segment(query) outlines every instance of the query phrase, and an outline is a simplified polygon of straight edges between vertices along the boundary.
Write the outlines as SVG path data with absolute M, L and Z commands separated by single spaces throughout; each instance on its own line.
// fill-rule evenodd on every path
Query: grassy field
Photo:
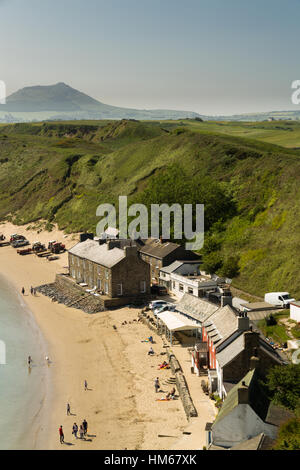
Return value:
M 103 202 L 116 203 L 119 195 L 128 195 L 130 203 L 139 199 L 148 204 L 152 202 L 206 202 L 206 241 L 203 254 L 207 264 L 216 265 L 216 270 L 233 277 L 233 285 L 254 295 L 262 295 L 268 291 L 287 290 L 294 296 L 300 295 L 300 275 L 298 264 L 300 249 L 300 151 L 292 148 L 300 146 L 300 124 L 291 122 L 229 123 L 203 122 L 191 120 L 151 122 L 122 121 L 85 121 L 0 125 L 0 219 L 8 218 L 19 224 L 45 219 L 68 231 L 95 230 L 97 222 L 96 207 Z

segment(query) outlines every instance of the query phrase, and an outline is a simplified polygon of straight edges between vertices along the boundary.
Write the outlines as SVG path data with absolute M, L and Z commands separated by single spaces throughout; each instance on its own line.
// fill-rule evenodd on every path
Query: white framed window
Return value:
M 107 268 L 105 271 L 105 278 L 108 279 L 109 279 L 109 271 Z
M 117 285 L 117 294 L 118 296 L 122 296 L 123 292 L 123 288 L 122 283 L 118 284 Z
M 97 281 L 97 285 L 98 289 L 101 289 L 102 285 L 101 279 L 98 279 Z
M 105 281 L 105 294 L 108 294 L 108 283 L 109 282 Z

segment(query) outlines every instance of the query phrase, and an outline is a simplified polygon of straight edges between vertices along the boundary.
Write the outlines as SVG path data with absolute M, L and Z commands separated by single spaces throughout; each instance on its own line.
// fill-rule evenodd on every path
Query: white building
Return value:
M 300 322 L 300 301 L 295 301 L 291 303 L 290 304 L 290 318 L 298 323 Z
M 208 276 L 202 273 L 199 269 L 199 262 L 181 261 L 175 261 L 170 265 L 160 269 L 160 283 L 165 286 L 166 286 L 170 293 L 172 293 L 180 298 L 186 293 L 190 294 L 196 297 L 204 297 L 207 293 L 218 292 L 218 282 L 212 279 Z

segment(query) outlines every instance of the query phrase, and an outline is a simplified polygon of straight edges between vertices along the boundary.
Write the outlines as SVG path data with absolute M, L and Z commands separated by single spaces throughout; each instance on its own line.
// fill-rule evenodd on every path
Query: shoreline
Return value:
M 7 332 L 4 317 L 4 328 L 3 337 L 7 345 L 7 360 L 12 360 L 7 374 L 3 368 L 4 377 L 7 381 L 7 385 L 4 389 L 4 396 L 8 395 L 10 412 L 6 415 L 3 408 L 4 416 L 8 421 L 9 429 L 14 428 L 15 441 L 11 443 L 11 438 L 7 441 L 10 448 L 12 444 L 18 449 L 37 448 L 45 420 L 45 416 L 51 396 L 51 372 L 44 362 L 44 358 L 48 353 L 48 346 L 44 335 L 36 321 L 35 317 L 25 300 L 16 289 L 15 283 L 1 272 L 0 279 L 3 288 L 4 304 L 1 309 L 1 313 L 5 318 L 5 306 L 8 310 L 7 324 L 9 328 Z M 27 372 L 27 358 L 30 353 L 34 359 L 33 367 Z M 11 394 L 18 400 L 14 403 L 10 401 Z M 16 388 L 14 373 L 19 375 Z M 29 435 L 33 436 L 32 445 L 29 441 Z M 15 312 L 12 316 L 10 312 Z
M 93 315 L 55 303 L 40 294 L 33 296 L 29 294 L 22 298 L 31 312 L 47 343 L 50 360 L 50 387 L 43 410 L 44 416 L 37 432 L 36 449 L 104 449 L 108 450 L 127 449 L 167 449 L 179 439 L 188 423 L 180 400 L 166 403 L 157 403 L 153 384 L 156 376 L 163 373 L 157 371 L 157 366 L 162 357 L 151 357 L 147 356 L 148 344 L 141 341 L 149 336 L 149 330 L 145 325 L 135 322 L 139 309 L 127 308 L 103 312 Z M 24 285 L 27 295 L 30 287 L 53 282 L 56 273 L 61 271 L 67 264 L 67 253 L 60 255 L 59 260 L 50 263 L 33 255 L 21 256 L 11 247 L 0 247 L 0 272 L 15 288 L 19 292 Z M 76 243 L 71 235 L 65 241 L 62 232 L 50 233 L 29 234 L 25 227 L 15 227 L 10 224 L 0 224 L 0 231 L 7 236 L 11 233 L 23 233 L 30 241 L 56 239 L 66 242 L 67 248 Z M 83 419 L 87 419 L 89 426 L 87 441 L 75 440 L 71 433 L 73 421 L 80 425 Z M 58 428 L 62 423 L 64 429 L 66 445 L 59 444 Z M 155 349 L 162 350 L 162 340 L 157 335 Z M 72 416 L 66 416 L 66 403 L 70 403 Z M 158 440 L 158 434 L 166 434 L 166 428 L 170 437 Z M 84 392 L 83 383 L 87 379 L 89 391 Z M 126 327 L 121 326 L 124 320 L 131 323 Z M 165 378 L 172 373 L 165 370 Z M 117 331 L 112 327 L 117 324 Z

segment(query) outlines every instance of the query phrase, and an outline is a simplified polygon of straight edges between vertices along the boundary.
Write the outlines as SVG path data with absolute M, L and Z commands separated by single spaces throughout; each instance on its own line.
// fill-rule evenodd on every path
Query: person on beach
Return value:
M 22 287 L 22 292 L 21 290 L 23 296 L 24 294 L 25 296 L 25 289 L 26 288 Z
M 76 423 L 73 424 L 72 433 L 75 437 L 77 440 L 78 426 Z
M 156 394 L 160 388 L 159 380 L 158 376 L 155 380 L 155 384 L 154 384 L 155 386 L 155 388 Z
M 80 439 L 83 439 L 84 437 L 84 430 L 82 425 L 80 425 L 79 433 Z
M 47 355 L 45 358 L 45 360 L 48 366 L 49 364 L 50 366 L 50 359 Z
M 30 289 L 31 295 L 33 295 L 33 289 L 32 285 Z
M 69 416 L 71 413 L 70 405 L 71 404 L 67 403 L 67 415 Z
M 84 382 L 84 390 L 87 391 L 88 389 L 88 385 L 86 379 Z
M 154 351 L 152 347 L 151 346 L 148 352 L 148 355 L 154 355 Z
M 176 391 L 174 386 L 173 389 L 166 395 L 166 399 L 174 399 L 175 397 L 175 393 Z
M 32 360 L 31 356 L 28 356 L 28 365 L 30 368 L 32 361 Z
M 85 418 L 82 424 L 82 425 L 84 432 L 84 436 L 86 436 L 88 427 L 88 423 L 87 422 Z
M 62 445 L 64 442 L 64 436 L 62 424 L 59 428 L 59 432 L 60 442 Z

